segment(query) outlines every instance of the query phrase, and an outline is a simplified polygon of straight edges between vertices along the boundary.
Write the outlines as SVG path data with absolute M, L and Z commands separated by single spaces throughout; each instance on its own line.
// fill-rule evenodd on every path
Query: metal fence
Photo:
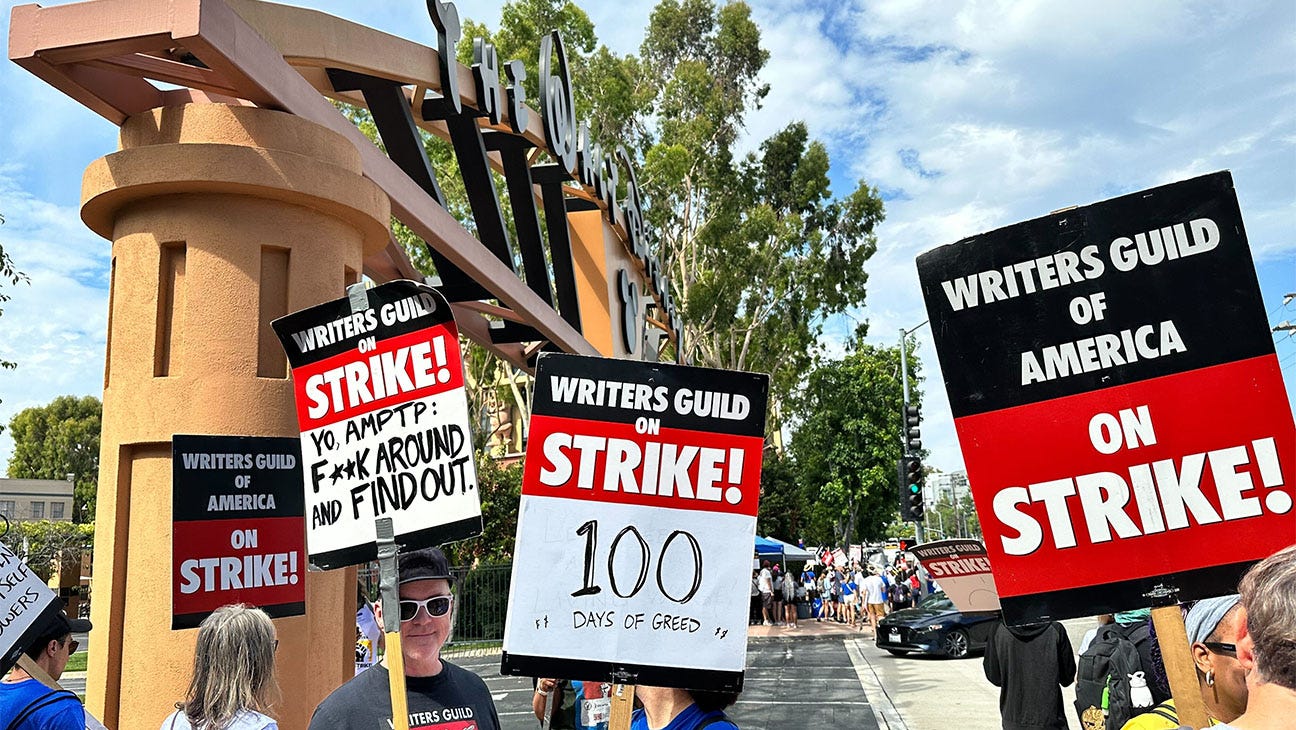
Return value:
M 511 563 L 451 567 L 451 573 L 455 580 L 455 618 L 451 641 L 446 646 L 447 650 L 483 644 L 498 644 L 502 641 L 511 577 Z M 358 578 L 370 601 L 378 598 L 378 572 L 376 562 L 360 566 Z

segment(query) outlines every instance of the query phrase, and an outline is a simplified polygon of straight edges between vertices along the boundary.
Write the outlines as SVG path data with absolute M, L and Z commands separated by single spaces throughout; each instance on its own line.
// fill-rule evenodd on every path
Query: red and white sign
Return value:
M 294 438 L 192 435 L 173 435 L 172 554 L 172 629 L 196 628 L 214 609 L 233 602 L 258 606 L 274 618 L 305 615 L 305 552 L 299 442 Z
M 1177 589 L 1181 601 L 1231 592 L 1248 565 L 1296 541 L 1296 433 L 1229 174 L 1217 173 L 1003 228 L 925 254 L 917 260 L 942 369 L 1004 614 L 1009 624 L 1103 613 L 1152 605 L 1148 593 L 1159 586 Z
M 961 612 L 997 611 L 1000 605 L 990 564 L 984 545 L 977 540 L 961 539 L 951 539 L 930 543 L 926 543 L 910 548 L 909 552 L 916 557 L 931 578 Z
M 570 676 L 592 681 L 634 680 L 640 683 L 701 689 L 740 688 L 745 659 L 751 548 L 758 505 L 767 385 L 766 376 L 667 365 L 547 354 L 539 360 L 504 642 L 503 672 L 536 676 Z
M 289 315 L 272 323 L 292 363 L 298 420 L 301 431 L 308 549 L 312 563 L 327 568 L 357 564 L 376 557 L 376 519 L 391 517 L 398 544 L 409 550 L 466 538 L 481 533 L 481 516 L 458 336 L 449 305 L 434 289 L 411 281 L 397 281 L 367 290 L 364 308 L 354 308 L 347 297 Z

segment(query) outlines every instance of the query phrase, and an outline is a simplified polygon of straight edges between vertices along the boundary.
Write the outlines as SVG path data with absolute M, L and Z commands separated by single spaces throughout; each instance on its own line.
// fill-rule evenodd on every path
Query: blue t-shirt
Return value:
M 702 722 L 713 717 L 724 718 L 724 711 L 703 712 L 694 703 L 677 715 L 663 730 L 694 730 L 699 727 Z M 645 712 L 642 708 L 634 711 L 631 724 L 631 730 L 650 730 Z M 726 719 L 722 719 L 707 726 L 707 730 L 739 730 L 737 726 Z
M 75 695 L 62 691 L 57 695 L 34 678 L 14 683 L 0 682 L 0 717 L 9 722 L 33 704 L 45 704 L 30 714 L 24 722 L 16 726 L 15 730 L 84 730 L 86 723 L 84 709 Z M 38 702 L 45 694 L 50 696 Z

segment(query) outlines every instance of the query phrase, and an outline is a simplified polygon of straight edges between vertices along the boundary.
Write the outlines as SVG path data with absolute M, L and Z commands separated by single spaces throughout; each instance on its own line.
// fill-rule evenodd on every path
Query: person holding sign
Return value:
M 185 700 L 176 704 L 177 709 L 162 722 L 161 730 L 277 730 L 278 726 L 275 720 L 262 712 L 270 707 L 279 690 L 274 678 L 277 645 L 276 630 L 268 615 L 261 609 L 240 604 L 232 604 L 215 609 L 200 625 L 195 651 L 193 675 Z
M 488 689 L 480 677 L 440 658 L 440 650 L 449 639 L 453 623 L 452 578 L 445 555 L 439 548 L 431 547 L 403 553 L 398 556 L 401 652 L 404 663 L 409 726 L 413 730 L 500 730 L 499 718 Z M 316 709 L 309 726 L 313 730 L 366 730 L 388 726 L 392 714 L 387 661 L 379 662 L 333 691 Z M 380 603 L 376 605 L 378 622 L 382 622 L 382 608 Z
M 1191 653 L 1196 666 L 1198 683 L 1208 714 L 1213 721 L 1231 722 L 1245 711 L 1247 703 L 1247 691 L 1245 673 L 1237 659 L 1235 642 L 1240 628 L 1240 614 L 1239 595 L 1232 595 L 1201 600 L 1192 605 L 1184 620 Z M 1127 721 L 1121 730 L 1173 730 L 1180 725 L 1173 698 L 1169 699 Z
M 7 722 L 6 728 L 13 730 L 83 730 L 86 726 L 86 714 L 77 696 L 68 690 L 50 689 L 20 667 L 15 667 L 0 685 L 0 717 Z M 71 619 L 60 609 L 57 613 L 42 619 L 44 628 L 24 653 L 55 681 L 61 676 L 72 653 L 76 651 L 78 643 L 70 634 L 89 632 L 92 627 L 90 621 L 82 619 Z
M 636 696 L 642 704 L 642 708 L 635 710 L 631 722 L 631 730 L 714 730 L 738 730 L 737 726 L 727 718 L 723 710 L 736 702 L 738 694 L 732 693 L 688 690 L 640 685 L 635 688 Z

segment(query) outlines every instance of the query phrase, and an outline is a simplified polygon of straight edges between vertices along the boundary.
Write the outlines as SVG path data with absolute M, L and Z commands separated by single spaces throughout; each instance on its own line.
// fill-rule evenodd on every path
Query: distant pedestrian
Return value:
M 783 585 L 785 581 L 785 575 L 777 564 L 772 567 L 773 583 L 773 598 L 774 602 L 773 611 L 773 619 L 776 625 L 782 625 L 784 616 L 783 595 Z
M 869 624 L 874 637 L 876 637 L 878 621 L 886 615 L 886 600 L 885 585 L 878 573 L 872 572 L 865 580 L 862 589 Z
M 1065 629 L 1058 621 L 1015 627 L 999 624 L 993 628 L 985 650 L 983 669 L 988 680 L 1000 690 L 999 706 L 1003 730 L 1068 730 L 1068 724 L 1064 711 L 1061 687 L 1068 686 L 1076 679 L 1076 664 Z
M 797 599 L 797 595 L 800 587 L 794 579 L 792 575 L 788 573 L 783 581 L 784 616 L 785 625 L 794 629 L 798 628 Z
M 764 560 L 758 576 L 758 588 L 761 598 L 763 625 L 772 627 L 773 621 L 774 596 L 773 589 L 773 578 L 768 560 Z

